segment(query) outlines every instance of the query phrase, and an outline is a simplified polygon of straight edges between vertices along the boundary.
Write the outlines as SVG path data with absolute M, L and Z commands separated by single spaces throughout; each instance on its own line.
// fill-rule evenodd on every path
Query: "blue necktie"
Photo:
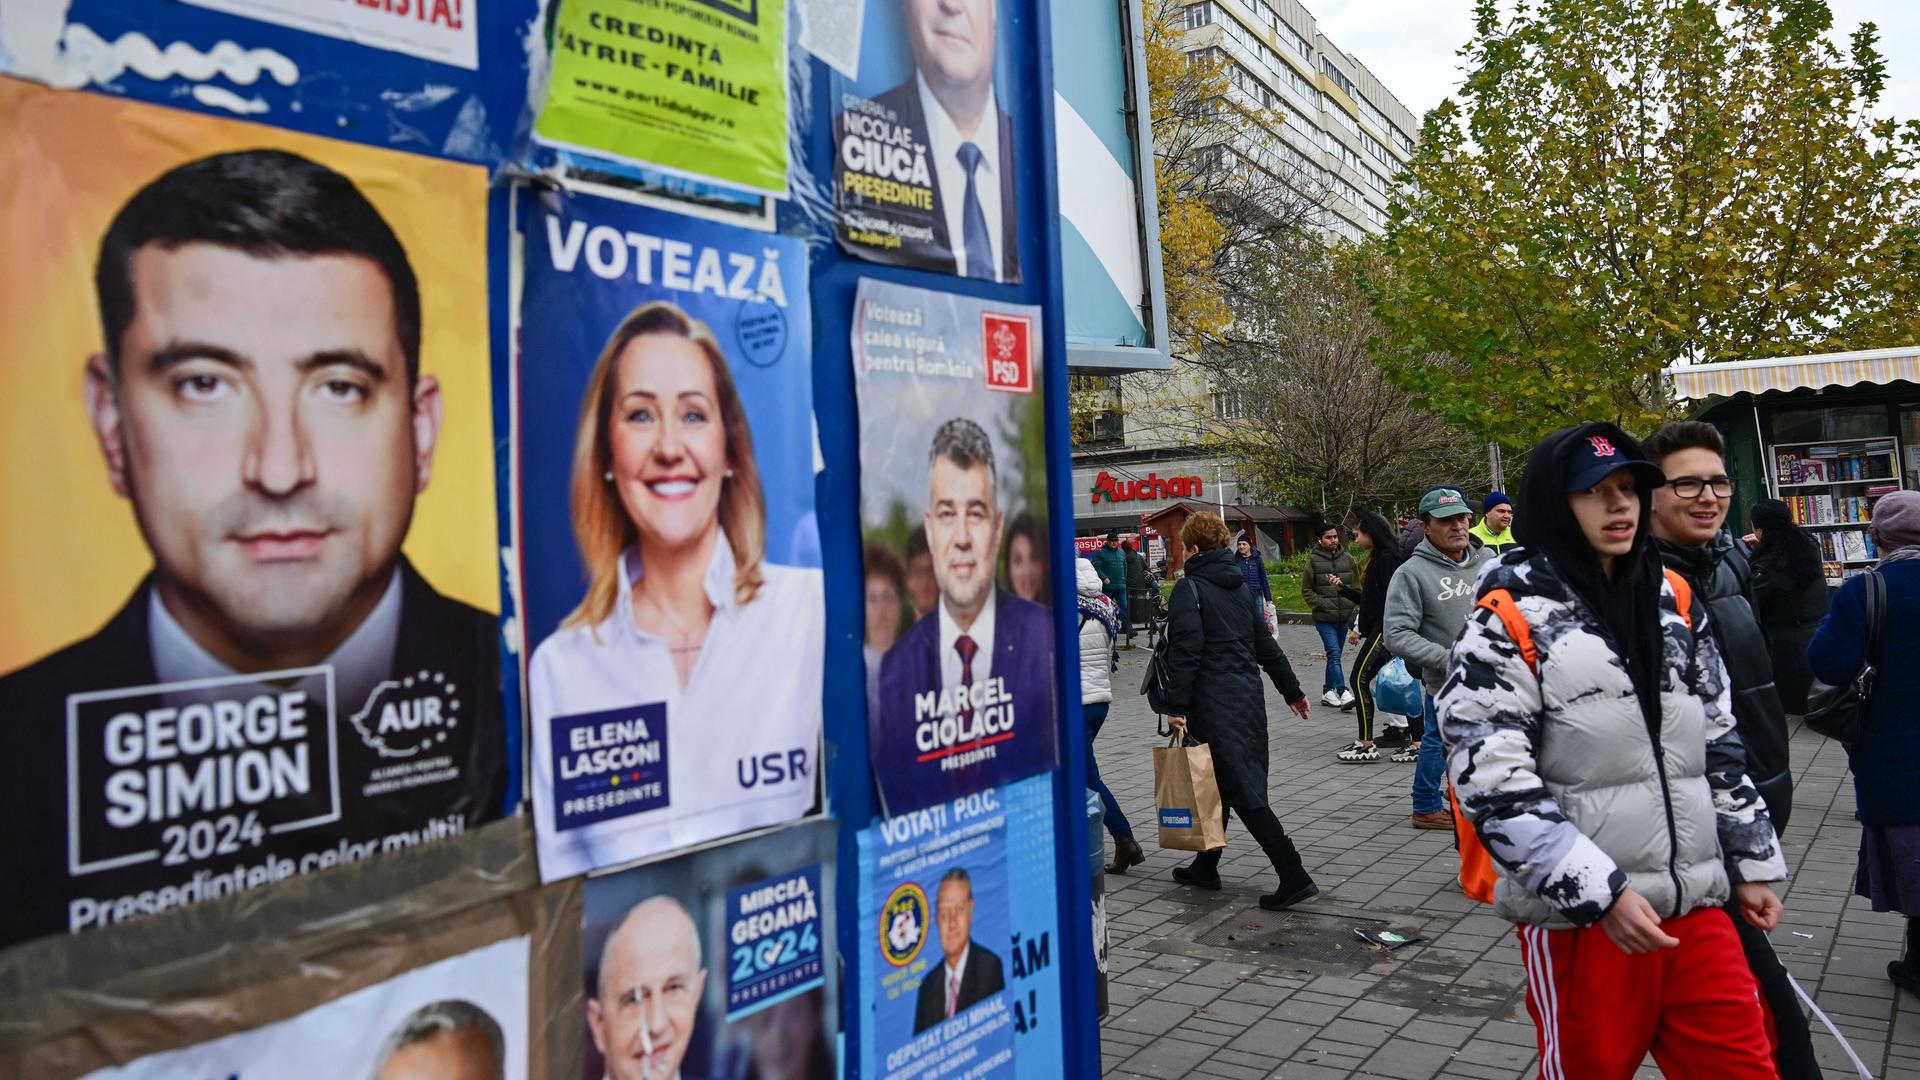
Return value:
M 972 142 L 963 142 L 956 153 L 967 174 L 963 203 L 963 243 L 966 260 L 966 277 L 992 279 L 996 277 L 986 219 L 978 197 L 976 179 L 978 168 L 983 160 L 982 150 Z

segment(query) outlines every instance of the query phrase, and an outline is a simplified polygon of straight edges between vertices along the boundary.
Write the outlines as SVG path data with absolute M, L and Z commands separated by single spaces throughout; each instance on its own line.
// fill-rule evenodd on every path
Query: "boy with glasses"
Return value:
M 1696 597 L 1708 608 L 1713 635 L 1729 670 L 1736 726 L 1747 752 L 1747 771 L 1764 800 L 1776 831 L 1784 835 L 1793 802 L 1785 715 L 1775 685 L 1765 636 L 1754 613 L 1748 553 L 1725 528 L 1735 482 L 1725 467 L 1725 440 L 1716 428 L 1702 421 L 1668 422 L 1644 444 L 1646 455 L 1665 474 L 1665 482 L 1653 492 L 1651 533 L 1663 564 L 1687 579 Z M 1736 917 L 1734 923 L 1777 1030 L 1776 1062 L 1784 1080 L 1822 1075 L 1813 1057 L 1807 1026 L 1787 977 L 1765 934 Z

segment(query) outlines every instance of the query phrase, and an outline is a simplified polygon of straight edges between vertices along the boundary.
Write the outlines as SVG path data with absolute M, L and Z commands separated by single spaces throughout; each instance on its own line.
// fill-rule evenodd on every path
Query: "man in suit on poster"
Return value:
M 997 476 L 992 445 L 985 431 L 971 419 L 952 419 L 941 425 L 932 439 L 925 523 L 940 595 L 937 605 L 912 625 L 882 660 L 878 714 L 869 719 L 881 794 L 891 813 L 921 807 L 1047 768 L 1053 762 L 1053 624 L 1047 608 L 996 589 L 995 581 L 1004 521 L 997 494 Z
M 954 867 L 941 877 L 936 894 L 936 920 L 942 952 L 942 965 L 922 978 L 916 1002 L 915 1033 L 923 1032 L 959 1014 L 1005 987 L 1002 959 L 971 939 L 974 901 L 970 876 L 964 868 Z
M 0 861 L 29 885 L 0 932 L 0 946 L 191 902 L 181 887 L 201 862 L 231 868 L 230 855 L 299 857 L 343 843 L 375 845 L 401 833 L 423 840 L 498 816 L 505 785 L 496 617 L 436 592 L 400 550 L 428 481 L 443 408 L 437 379 L 420 370 L 421 290 L 399 237 L 349 178 L 324 165 L 280 150 L 245 150 L 188 161 L 148 183 L 120 208 L 102 239 L 95 277 L 104 347 L 85 363 L 86 405 L 113 490 L 128 501 L 154 564 L 123 607 L 98 631 L 0 680 L 0 815 L 8 821 Z M 264 696 L 287 704 L 270 752 L 302 753 L 313 769 L 256 806 L 271 829 L 207 859 L 143 849 L 207 810 L 204 785 L 239 735 L 204 738 L 198 719 Z M 148 718 L 142 730 L 96 714 L 104 709 Z
M 1015 128 L 1012 118 L 1001 106 L 994 87 L 997 34 L 996 0 L 903 0 L 903 22 L 914 61 L 914 77 L 874 97 L 873 104 L 925 148 L 932 179 L 931 243 L 903 237 L 904 263 L 963 276 L 1001 282 L 1019 282 Z

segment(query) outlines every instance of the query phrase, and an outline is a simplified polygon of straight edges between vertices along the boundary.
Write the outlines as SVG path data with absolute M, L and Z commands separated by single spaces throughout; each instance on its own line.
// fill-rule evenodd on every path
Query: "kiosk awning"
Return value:
M 1831 353 L 1788 358 L 1697 364 L 1679 364 L 1665 369 L 1678 397 L 1695 401 L 1744 393 L 1761 394 L 1766 392 L 1884 384 L 1902 380 L 1920 382 L 1920 348 L 1904 347 L 1864 351 Z

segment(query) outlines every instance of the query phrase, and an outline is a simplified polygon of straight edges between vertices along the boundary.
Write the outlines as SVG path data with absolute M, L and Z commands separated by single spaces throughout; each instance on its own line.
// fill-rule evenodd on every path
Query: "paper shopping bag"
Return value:
M 1180 737 L 1177 733 L 1167 746 L 1154 748 L 1154 771 L 1160 847 L 1167 849 L 1201 852 L 1222 849 L 1225 845 L 1224 825 L 1221 800 L 1215 776 L 1210 748 L 1203 744 L 1179 746 Z

